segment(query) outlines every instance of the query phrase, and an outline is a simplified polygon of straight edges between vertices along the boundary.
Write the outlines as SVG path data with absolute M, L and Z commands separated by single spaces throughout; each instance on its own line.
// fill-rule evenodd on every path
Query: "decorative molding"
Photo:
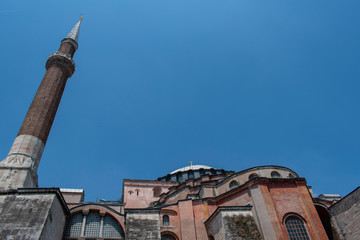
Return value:
M 67 78 L 71 77 L 75 70 L 75 63 L 74 61 L 69 54 L 66 54 L 61 52 L 57 52 L 51 55 L 50 55 L 46 63 L 46 70 L 47 70 L 52 66 L 58 66 L 66 75 L 67 73 Z

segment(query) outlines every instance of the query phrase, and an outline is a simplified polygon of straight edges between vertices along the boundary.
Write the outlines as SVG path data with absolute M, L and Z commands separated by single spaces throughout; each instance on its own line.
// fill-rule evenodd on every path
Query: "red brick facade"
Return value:
M 74 66 L 70 60 L 60 55 L 51 55 L 46 66 L 47 70 L 29 109 L 18 133 L 18 135 L 31 135 L 41 139 L 44 144 L 45 144 L 57 111 L 67 80 L 74 72 Z M 63 54 L 67 54 L 72 57 L 76 49 L 69 43 L 66 42 L 61 44 L 58 53 Z

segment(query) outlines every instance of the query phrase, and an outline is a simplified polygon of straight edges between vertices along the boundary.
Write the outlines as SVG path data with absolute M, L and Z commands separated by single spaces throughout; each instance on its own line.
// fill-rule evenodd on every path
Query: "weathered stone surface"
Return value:
M 40 139 L 36 137 L 29 135 L 21 135 L 17 136 L 14 142 L 8 155 L 0 164 L 0 190 L 5 190 L 21 188 L 28 188 L 37 187 L 38 182 L 37 171 L 38 166 L 44 149 L 44 145 Z
M 213 237 L 217 240 L 236 240 L 251 239 L 255 240 L 262 239 L 262 237 L 251 211 L 252 206 L 236 206 L 232 207 L 219 207 L 209 218 L 205 223 L 208 234 Z
M 329 209 L 331 217 L 331 223 L 333 230 L 334 239 L 356 240 L 360 239 L 360 186 L 358 188 L 338 202 L 330 207 Z
M 160 217 L 159 212 L 146 212 L 140 211 L 137 213 L 127 213 L 126 218 L 126 240 L 142 240 L 149 239 L 160 240 Z
M 224 218 L 224 222 L 226 239 L 236 240 L 239 239 L 252 239 L 256 240 L 261 239 L 261 236 L 255 221 L 253 217 L 249 215 L 247 216 L 238 215 L 235 215 L 231 216 L 225 216 Z
M 23 190 L 7 192 L 0 192 L 0 239 L 33 240 L 46 240 L 50 239 L 59 240 L 62 238 L 62 233 L 64 228 L 66 216 L 68 214 L 68 210 L 62 198 L 56 192 L 56 190 L 48 189 L 30 190 Z

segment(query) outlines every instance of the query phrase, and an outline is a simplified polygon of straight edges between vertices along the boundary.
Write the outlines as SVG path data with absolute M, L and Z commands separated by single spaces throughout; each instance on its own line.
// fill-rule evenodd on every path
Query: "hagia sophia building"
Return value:
M 81 19 L 62 41 L 59 50 L 50 56 L 46 63 L 46 72 L 7 157 L 0 162 L 0 239 L 9 240 L 58 240 L 62 239 L 101 240 L 118 240 L 122 239 L 135 240 L 149 239 L 164 240 L 236 240 L 244 239 L 293 240 L 360 239 L 360 187 L 344 197 L 334 194 L 321 194 L 315 197 L 305 178 L 299 175 L 293 170 L 283 166 L 257 166 L 237 172 L 227 169 L 219 169 L 204 165 L 189 165 L 157 178 L 149 180 L 124 179 L 123 184 L 122 199 L 118 201 L 85 202 L 83 189 L 39 188 L 37 170 L 67 81 L 75 72 L 75 64 L 73 57 L 78 47 Z

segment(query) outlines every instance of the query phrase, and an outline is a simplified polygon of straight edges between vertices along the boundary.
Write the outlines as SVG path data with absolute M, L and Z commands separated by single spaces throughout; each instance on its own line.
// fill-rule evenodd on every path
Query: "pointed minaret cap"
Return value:
M 67 36 L 62 42 L 68 42 L 72 44 L 75 48 L 76 50 L 78 47 L 78 42 L 80 29 L 80 25 L 83 17 L 81 16 L 78 22 L 77 23 L 69 33 Z

